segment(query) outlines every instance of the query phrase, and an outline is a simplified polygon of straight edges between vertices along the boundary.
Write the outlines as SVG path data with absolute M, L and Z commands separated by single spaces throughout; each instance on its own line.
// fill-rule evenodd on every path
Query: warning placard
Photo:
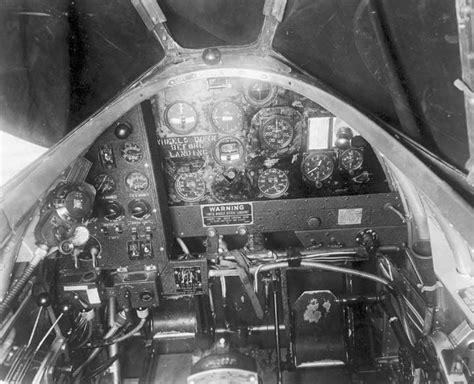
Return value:
M 227 203 L 223 204 L 213 204 L 201 206 L 202 219 L 204 227 L 231 225 L 242 225 L 253 224 L 253 208 L 252 203 Z

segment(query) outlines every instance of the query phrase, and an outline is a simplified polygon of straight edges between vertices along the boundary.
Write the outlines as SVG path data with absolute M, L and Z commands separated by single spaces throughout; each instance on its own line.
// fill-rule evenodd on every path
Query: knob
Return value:
M 122 139 L 126 139 L 132 132 L 133 131 L 131 126 L 128 124 L 125 123 L 121 123 L 117 125 L 114 132 L 117 138 Z
M 150 213 L 150 207 L 146 201 L 142 200 L 135 200 L 131 202 L 130 203 L 128 207 L 131 215 L 131 216 L 135 218 L 136 219 L 143 219 L 147 217 Z
M 203 51 L 202 58 L 205 64 L 210 65 L 214 65 L 218 64 L 221 60 L 222 55 L 219 49 L 217 48 L 211 47 L 213 48 L 207 48 Z
M 50 297 L 48 293 L 44 292 L 41 292 L 36 298 L 36 302 L 38 306 L 43 307 L 48 307 L 51 303 Z
M 307 222 L 308 227 L 312 229 L 317 228 L 321 225 L 321 219 L 318 217 L 310 217 Z
M 145 292 L 141 292 L 139 296 L 141 301 L 147 302 L 152 300 L 153 299 L 153 295 L 152 293 L 148 291 L 143 291 Z
M 61 312 L 64 314 L 68 313 L 71 309 L 71 305 L 68 303 L 63 303 L 60 308 Z

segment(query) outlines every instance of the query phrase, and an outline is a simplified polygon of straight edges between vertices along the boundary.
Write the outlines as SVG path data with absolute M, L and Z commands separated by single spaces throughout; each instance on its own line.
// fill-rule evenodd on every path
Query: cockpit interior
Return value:
M 190 383 L 351 383 L 454 383 L 474 383 L 474 181 L 472 165 L 459 166 L 460 152 L 450 160 L 417 141 L 416 123 L 403 95 L 403 83 L 395 78 L 387 35 L 377 24 L 380 8 L 371 0 L 362 0 L 351 6 L 354 13 L 369 12 L 388 74 L 384 84 L 392 97 L 397 124 L 355 104 L 275 49 L 272 44 L 281 24 L 306 8 L 297 1 L 269 0 L 260 3 L 261 28 L 254 43 L 184 48 L 165 17 L 177 13 L 169 1 L 133 0 L 127 3 L 146 32 L 163 51 L 165 56 L 87 117 L 32 164 L 3 186 L 0 210 L 0 382 L 5 383 Z M 466 139 L 474 155 L 473 129 L 468 120 L 464 124 Z M 456 99 L 469 116 L 468 89 Z M 452 1 L 452 16 L 457 28 L 455 6 L 468 1 Z M 221 1 L 201 1 L 203 9 Z

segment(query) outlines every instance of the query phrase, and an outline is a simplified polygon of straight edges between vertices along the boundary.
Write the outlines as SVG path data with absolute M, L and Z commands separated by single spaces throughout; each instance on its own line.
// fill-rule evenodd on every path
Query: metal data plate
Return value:
M 220 369 L 215 369 L 194 374 L 188 377 L 187 382 L 189 384 L 241 384 L 258 383 L 258 376 L 256 372 L 232 368 L 222 368 Z

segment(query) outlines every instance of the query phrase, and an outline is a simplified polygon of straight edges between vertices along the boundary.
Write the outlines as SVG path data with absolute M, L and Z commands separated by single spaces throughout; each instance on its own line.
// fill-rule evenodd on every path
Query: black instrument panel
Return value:
M 167 249 L 171 240 L 171 236 L 169 212 L 166 200 L 166 192 L 161 181 L 163 177 L 156 142 L 148 139 L 153 132 L 154 124 L 146 124 L 142 106 L 137 106 L 122 117 L 112 126 L 92 145 L 86 156 L 93 164 L 88 176 L 87 181 L 94 186 L 97 192 L 94 209 L 94 214 L 88 225 L 91 235 L 101 243 L 101 251 L 97 258 L 97 266 L 104 268 L 139 268 L 143 265 L 155 265 L 162 269 L 168 261 Z
M 156 125 L 156 137 L 162 153 L 168 192 L 168 202 L 170 206 L 195 205 L 249 201 L 386 193 L 390 190 L 383 171 L 372 150 L 366 141 L 349 127 L 319 105 L 295 93 L 261 81 L 227 78 L 198 80 L 170 88 L 157 95 L 151 102 Z

